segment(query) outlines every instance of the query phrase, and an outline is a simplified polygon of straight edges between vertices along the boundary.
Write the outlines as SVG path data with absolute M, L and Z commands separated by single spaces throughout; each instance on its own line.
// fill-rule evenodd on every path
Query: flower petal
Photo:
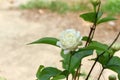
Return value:
M 64 50 L 64 54 L 69 54 L 70 52 L 70 50 Z

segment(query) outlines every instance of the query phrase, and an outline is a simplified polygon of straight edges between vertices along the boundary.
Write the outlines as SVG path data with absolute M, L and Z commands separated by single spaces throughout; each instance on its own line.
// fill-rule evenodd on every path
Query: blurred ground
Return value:
M 13 9 L 9 9 L 11 5 L 11 4 L 8 3 L 7 0 L 2 1 L 0 4 L 2 4 L 0 8 L 0 52 L 1 50 L 0 57 L 0 76 L 6 77 L 7 79 L 8 80 L 35 80 L 35 75 L 38 68 L 40 64 L 42 64 L 46 66 L 52 66 L 61 68 L 60 65 L 59 60 L 61 60 L 59 52 L 60 52 L 60 49 L 52 46 L 46 45 L 26 45 L 26 44 L 35 40 L 39 38 L 47 36 L 52 37 L 58 37 L 59 33 L 65 29 L 70 28 L 74 28 L 80 31 L 83 36 L 88 34 L 90 25 L 92 24 L 83 21 L 83 20 L 79 18 L 79 14 L 81 13 L 69 13 L 60 15 L 56 13 L 51 13 L 50 11 L 44 10 L 24 10 L 24 11 Z M 116 21 L 110 22 L 105 24 L 99 25 L 96 31 L 95 35 L 95 39 L 105 43 L 110 43 L 114 39 L 116 34 L 120 31 L 119 22 L 120 24 L 119 16 L 115 16 L 119 19 Z M 86 60 L 85 59 L 85 63 L 83 68 L 86 69 L 86 68 L 89 69 L 92 64 L 92 61 L 91 63 Z M 98 73 L 99 74 L 100 69 L 100 65 L 97 66 L 97 70 L 94 71 L 94 75 L 96 78 Z M 19 2 L 24 1 L 22 0 L 16 0 L 16 4 L 20 4 Z M 110 74 L 112 74 L 108 72 L 107 72 L 102 73 L 106 76 Z M 104 79 L 103 76 L 101 80 L 103 80 Z M 120 42 L 120 38 L 118 41 Z M 118 55 L 120 54 L 118 51 Z M 106 77 L 105 78 L 105 80 L 107 80 Z M 8 5 L 8 6 L 6 5 L 7 3 Z

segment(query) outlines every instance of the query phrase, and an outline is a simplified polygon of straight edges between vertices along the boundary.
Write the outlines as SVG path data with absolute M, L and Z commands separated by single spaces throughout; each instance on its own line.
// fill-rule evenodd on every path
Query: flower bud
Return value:
M 117 80 L 116 75 L 112 74 L 110 75 L 109 76 L 109 80 Z
M 117 43 L 113 44 L 113 46 L 111 48 L 116 51 L 119 51 L 120 49 L 120 43 Z
M 91 0 L 92 5 L 95 7 L 99 5 L 100 4 L 100 0 Z

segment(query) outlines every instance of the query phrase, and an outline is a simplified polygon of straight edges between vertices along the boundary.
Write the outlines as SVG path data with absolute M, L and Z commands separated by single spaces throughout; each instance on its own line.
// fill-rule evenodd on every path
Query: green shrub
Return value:
M 44 0 L 30 0 L 28 3 L 20 5 L 20 8 L 23 9 L 33 9 L 38 8 L 36 9 L 44 8 L 48 8 L 49 6 L 49 2 L 45 2 Z
M 0 80 L 8 80 L 6 78 L 2 77 L 0 77 Z
M 59 12 L 60 13 L 64 13 L 68 11 L 69 11 L 69 7 L 67 3 L 60 1 L 52 1 L 49 7 L 50 10 Z
M 107 2 L 103 5 L 102 9 L 106 12 L 110 14 L 116 14 L 120 13 L 120 0 L 107 0 Z
M 76 12 L 76 11 L 87 10 L 89 9 L 88 6 L 85 5 L 79 2 L 71 5 L 68 5 L 68 3 L 58 0 L 59 1 L 52 1 L 38 0 L 30 0 L 28 3 L 20 5 L 20 8 L 23 9 L 42 9 L 40 8 L 45 9 L 50 9 L 52 11 L 60 13 L 65 13 L 69 11 Z
M 73 4 L 72 2 L 72 5 L 68 5 L 68 3 L 58 0 L 54 1 L 39 0 L 30 0 L 28 3 L 20 5 L 20 8 L 23 9 L 42 9 L 40 8 L 45 9 L 50 9 L 52 11 L 60 13 L 65 13 L 69 11 L 75 12 L 79 11 L 88 10 L 92 9 L 85 3 L 82 3 L 82 0 L 81 2 L 77 2 Z M 103 6 L 102 5 L 102 9 L 105 13 L 106 12 L 110 14 L 116 14 L 120 13 L 120 0 L 107 0 Z
M 74 4 L 70 7 L 71 11 L 76 12 L 77 11 L 81 11 L 90 9 L 87 5 L 83 5 L 86 3 L 79 3 L 81 2 L 77 3 Z

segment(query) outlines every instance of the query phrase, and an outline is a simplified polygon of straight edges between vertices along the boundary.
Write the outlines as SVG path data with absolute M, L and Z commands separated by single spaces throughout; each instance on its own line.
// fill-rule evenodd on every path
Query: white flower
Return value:
M 81 40 L 82 38 L 79 31 L 77 31 L 73 29 L 68 29 L 64 31 L 63 31 L 60 36 L 59 41 L 55 44 L 57 45 L 63 49 L 64 49 L 64 53 L 66 54 L 70 52 L 70 51 L 74 51 L 78 49 L 78 45 L 79 47 L 82 43 Z

